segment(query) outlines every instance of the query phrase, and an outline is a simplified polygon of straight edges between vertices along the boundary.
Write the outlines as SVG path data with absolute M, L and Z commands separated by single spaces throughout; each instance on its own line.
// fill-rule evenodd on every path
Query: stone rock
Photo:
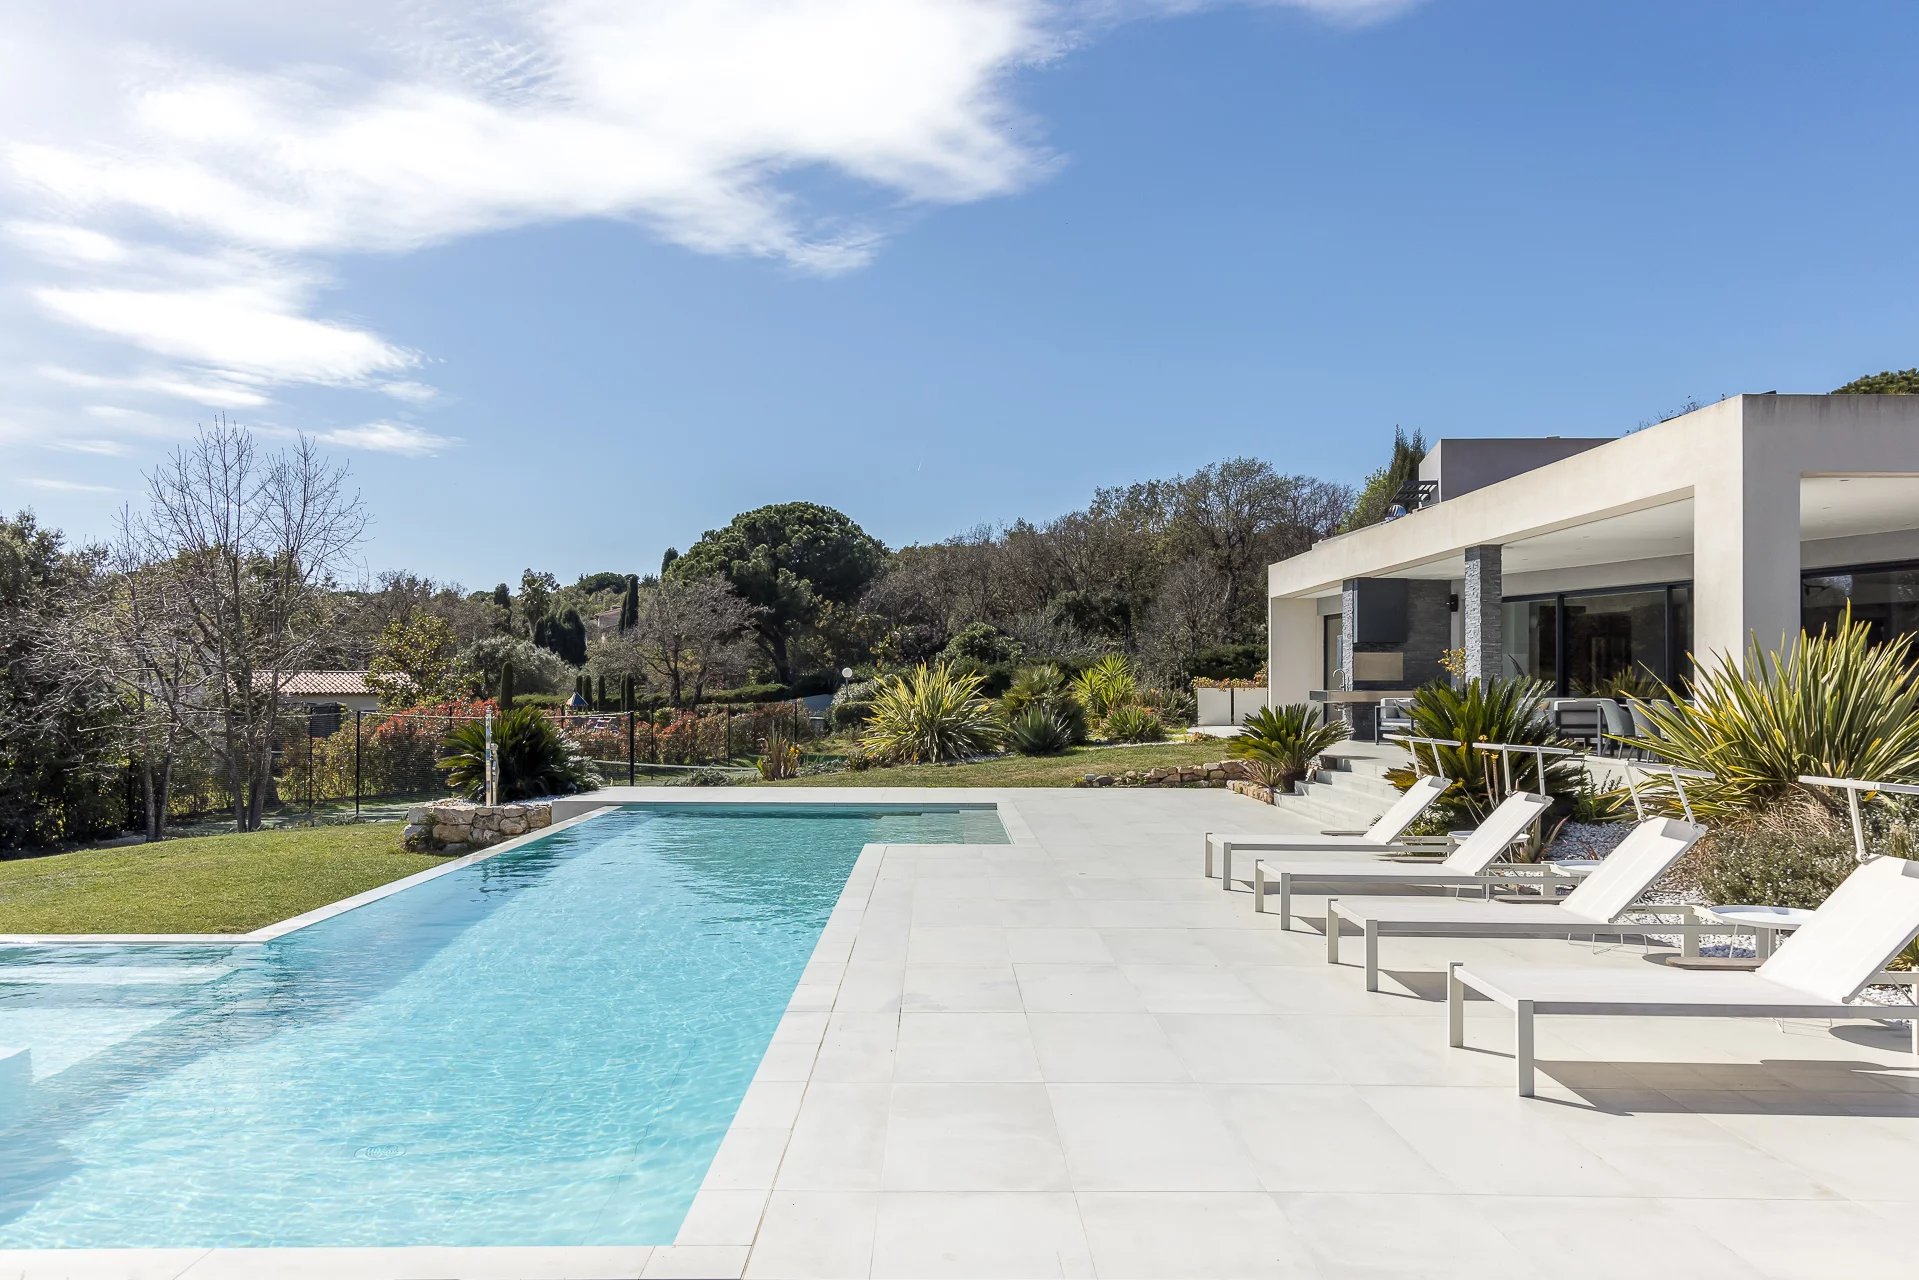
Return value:
M 528 829 L 524 818 L 503 818 L 499 830 L 500 835 L 504 837 L 513 837 L 523 834 Z
M 433 827 L 433 837 L 445 845 L 458 842 L 463 843 L 469 839 L 471 834 L 471 827 L 464 825 L 451 825 L 443 822 Z
M 542 804 L 531 808 L 528 815 L 528 824 L 531 829 L 538 829 L 550 826 L 552 821 L 551 805 Z
M 428 825 L 430 821 L 430 807 L 424 805 L 412 807 L 408 810 L 405 817 L 406 823 L 410 826 Z

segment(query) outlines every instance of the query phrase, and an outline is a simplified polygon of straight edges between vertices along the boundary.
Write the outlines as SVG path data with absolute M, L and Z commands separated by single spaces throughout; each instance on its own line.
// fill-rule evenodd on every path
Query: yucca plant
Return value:
M 1349 736 L 1349 727 L 1342 721 L 1323 722 L 1318 706 L 1300 703 L 1276 707 L 1262 707 L 1246 720 L 1241 733 L 1227 741 L 1227 753 L 1246 762 L 1254 780 L 1269 788 L 1275 795 L 1288 792 L 1307 775 L 1315 758 Z
M 1440 680 L 1418 688 L 1411 705 L 1412 736 L 1462 742 L 1464 747 L 1418 747 L 1420 761 L 1430 767 L 1436 749 L 1442 774 L 1455 781 L 1429 811 L 1449 826 L 1474 827 L 1492 810 L 1505 789 L 1499 753 L 1474 749 L 1474 743 L 1496 743 L 1569 747 L 1541 706 L 1549 691 L 1545 683 L 1519 677 L 1485 681 L 1476 678 L 1457 688 Z M 1562 813 L 1574 804 L 1587 780 L 1584 767 L 1564 757 L 1547 757 L 1544 781 L 1538 775 L 1539 757 L 1516 752 L 1509 758 L 1513 787 L 1552 796 Z M 1403 790 L 1420 775 L 1412 768 L 1392 769 L 1386 776 Z
M 1050 663 L 1019 669 L 1000 700 L 1001 711 L 1009 723 L 1017 723 L 1030 709 L 1038 708 L 1046 711 L 1065 723 L 1071 744 L 1083 743 L 1087 737 L 1087 721 L 1085 708 L 1074 694 L 1072 682 L 1060 668 Z
M 922 664 L 906 675 L 881 680 L 860 745 L 867 754 L 894 763 L 933 763 L 987 753 L 999 746 L 1005 727 L 991 705 L 980 694 L 983 681 L 978 674 L 956 673 L 944 661 L 930 666 Z
M 1101 734 L 1109 742 L 1142 743 L 1163 741 L 1165 734 L 1164 725 L 1157 714 L 1140 705 L 1124 704 L 1111 709 L 1101 724 Z
M 1068 749 L 1073 743 L 1071 728 L 1060 714 L 1041 705 L 1031 705 L 1008 721 L 1007 744 L 1016 753 L 1025 756 L 1042 756 L 1058 754 Z
M 1091 718 L 1102 720 L 1118 707 L 1131 704 L 1137 700 L 1139 686 L 1137 677 L 1126 657 L 1118 653 L 1108 653 L 1083 670 L 1073 683 L 1073 692 Z
M 498 763 L 498 800 L 505 802 L 547 795 L 563 795 L 599 786 L 603 780 L 576 743 L 559 731 L 539 708 L 521 707 L 501 713 L 493 722 L 493 737 Z M 483 721 L 472 720 L 459 723 L 444 737 L 442 758 L 437 762 L 452 790 L 473 800 L 484 798 L 486 730 Z
M 1875 644 L 1866 623 L 1853 623 L 1848 614 L 1835 630 L 1802 637 L 1783 654 L 1763 651 L 1755 640 L 1742 670 L 1723 655 L 1693 678 L 1691 706 L 1669 692 L 1671 703 L 1646 703 L 1640 707 L 1653 733 L 1626 742 L 1655 759 L 1712 774 L 1712 779 L 1685 782 L 1686 797 L 1696 815 L 1706 822 L 1766 806 L 1804 787 L 1795 780 L 1806 775 L 1893 782 L 1919 782 L 1919 689 L 1912 670 L 1912 636 L 1903 635 Z M 1664 797 L 1671 812 L 1679 811 L 1669 783 L 1653 777 L 1641 796 Z M 1818 787 L 1811 792 L 1826 804 L 1840 803 L 1836 792 Z
M 800 746 L 783 726 L 776 724 L 767 731 L 762 752 L 755 762 L 761 778 L 770 781 L 790 778 L 798 776 L 802 755 Z

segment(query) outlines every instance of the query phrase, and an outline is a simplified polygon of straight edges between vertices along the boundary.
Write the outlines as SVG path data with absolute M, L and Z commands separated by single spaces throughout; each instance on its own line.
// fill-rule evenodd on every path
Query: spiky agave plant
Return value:
M 982 678 L 976 674 L 955 672 L 942 661 L 931 666 L 922 664 L 906 675 L 881 680 L 860 745 L 869 755 L 895 763 L 932 763 L 986 753 L 998 747 L 1005 729 L 993 707 L 981 696 Z
M 1024 756 L 1042 756 L 1060 754 L 1073 744 L 1071 728 L 1059 713 L 1042 705 L 1034 704 L 1008 719 L 1007 744 L 1014 752 Z
M 1349 736 L 1348 726 L 1342 722 L 1322 722 L 1319 708 L 1307 703 L 1261 708 L 1246 720 L 1241 733 L 1227 741 L 1228 754 L 1247 762 L 1255 780 L 1277 794 L 1290 791 L 1307 774 L 1315 758 Z
M 1803 787 L 1796 779 L 1807 775 L 1891 782 L 1919 782 L 1919 688 L 1912 669 L 1912 636 L 1903 635 L 1875 644 L 1865 622 L 1854 623 L 1848 613 L 1834 630 L 1802 637 L 1784 653 L 1763 651 L 1755 640 L 1743 668 L 1722 655 L 1693 678 L 1691 705 L 1668 692 L 1673 701 L 1639 706 L 1652 732 L 1626 741 L 1655 759 L 1714 775 L 1710 781 L 1686 782 L 1686 799 L 1704 822 L 1761 808 Z M 1664 795 L 1670 787 L 1654 777 L 1643 794 Z M 1836 793 L 1814 788 L 1822 803 L 1835 804 Z
M 1437 749 L 1440 771 L 1455 783 L 1435 804 L 1436 816 L 1452 826 L 1475 826 L 1491 811 L 1504 787 L 1499 753 L 1475 749 L 1475 744 L 1492 743 L 1570 747 L 1541 707 L 1550 690 L 1543 682 L 1518 677 L 1485 681 L 1475 678 L 1459 688 L 1437 680 L 1416 690 L 1409 713 L 1413 736 L 1464 743 L 1459 747 L 1418 747 L 1422 762 L 1430 767 Z M 1513 786 L 1551 796 L 1563 811 L 1573 806 L 1587 778 L 1582 766 L 1563 757 L 1548 757 L 1543 780 L 1538 775 L 1539 758 L 1516 752 L 1510 759 Z M 1413 769 L 1396 769 L 1386 776 L 1403 790 L 1419 776 Z
M 1057 717 L 1066 726 L 1071 744 L 1083 743 L 1087 737 L 1087 720 L 1085 708 L 1074 694 L 1072 682 L 1059 667 L 1051 664 L 1042 664 L 1019 669 L 1000 700 L 1000 707 L 1009 724 L 1018 722 L 1029 710 L 1037 707 Z
M 1101 723 L 1101 734 L 1108 742 L 1145 743 L 1162 741 L 1165 736 L 1164 724 L 1156 713 L 1142 706 L 1130 704 L 1123 704 L 1112 709 Z

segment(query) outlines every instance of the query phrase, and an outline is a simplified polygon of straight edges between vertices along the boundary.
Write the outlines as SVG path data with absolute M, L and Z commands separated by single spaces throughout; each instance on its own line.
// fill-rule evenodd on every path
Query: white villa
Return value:
M 1468 676 L 1531 675 L 1565 696 L 1606 694 L 1629 682 L 1683 678 L 1691 655 L 1742 658 L 1752 637 L 1770 650 L 1803 627 L 1817 631 L 1846 607 L 1885 636 L 1919 628 L 1919 395 L 1739 395 L 1619 438 L 1450 439 L 1434 446 L 1402 500 L 1408 512 L 1395 520 L 1331 538 L 1269 568 L 1269 679 L 1275 704 L 1321 698 L 1346 706 L 1362 731 L 1372 726 L 1371 705 L 1435 679 L 1444 649 L 1464 648 Z

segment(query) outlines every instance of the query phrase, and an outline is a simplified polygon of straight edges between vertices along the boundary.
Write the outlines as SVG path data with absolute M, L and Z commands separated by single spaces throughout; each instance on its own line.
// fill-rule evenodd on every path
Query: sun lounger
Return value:
M 1404 833 L 1450 785 L 1447 779 L 1428 775 L 1418 779 L 1363 833 L 1322 833 L 1316 836 L 1301 836 L 1248 833 L 1206 833 L 1204 839 L 1204 875 L 1212 878 L 1217 856 L 1223 888 L 1230 888 L 1232 881 L 1232 860 L 1235 851 L 1271 852 L 1334 852 L 1374 855 L 1418 852 L 1424 847 L 1404 840 Z
M 1448 978 L 1448 1040 L 1455 1048 L 1464 1046 L 1464 994 L 1475 990 L 1516 1014 L 1516 1082 L 1521 1097 L 1535 1094 L 1534 1021 L 1538 1015 L 1871 1019 L 1912 1023 L 1913 1051 L 1919 1054 L 1919 1008 L 1851 1003 L 1869 982 L 1915 982 L 1915 974 L 1884 974 L 1884 967 L 1919 931 L 1919 861 L 1880 856 L 1858 867 L 1796 933 L 1755 972 L 1681 970 L 1648 965 L 1641 969 L 1453 965 Z
M 1291 929 L 1291 899 L 1294 892 L 1307 887 L 1347 886 L 1374 890 L 1431 886 L 1487 886 L 1506 872 L 1523 871 L 1540 878 L 1555 875 L 1550 864 L 1500 864 L 1501 857 L 1551 806 L 1548 797 L 1519 791 L 1509 796 L 1443 861 L 1421 863 L 1386 860 L 1258 861 L 1254 869 L 1254 909 L 1264 913 L 1267 892 L 1277 891 L 1282 929 Z
M 1704 834 L 1704 827 L 1669 819 L 1653 818 L 1640 822 L 1607 858 L 1566 897 L 1556 902 L 1512 903 L 1429 897 L 1329 901 L 1326 923 L 1327 960 L 1338 963 L 1341 920 L 1358 925 L 1363 933 L 1367 991 L 1378 991 L 1379 943 L 1382 936 L 1469 937 L 1558 937 L 1639 936 L 1676 933 L 1681 927 L 1660 924 L 1626 925 L 1615 922 Z

